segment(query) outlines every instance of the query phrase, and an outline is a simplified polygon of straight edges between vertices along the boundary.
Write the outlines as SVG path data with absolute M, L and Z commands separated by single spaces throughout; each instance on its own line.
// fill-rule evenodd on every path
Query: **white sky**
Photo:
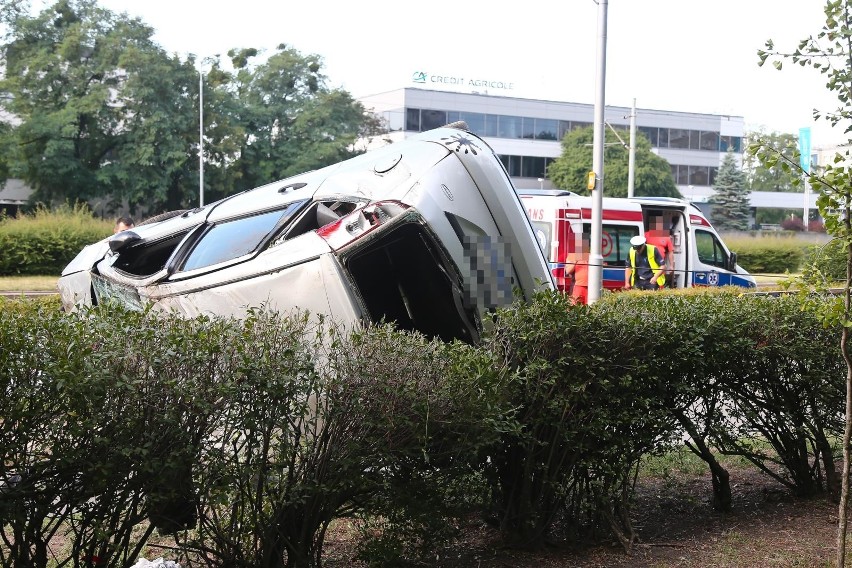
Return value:
M 155 38 L 167 51 L 200 55 L 224 54 L 232 47 L 254 47 L 271 51 L 284 42 L 303 53 L 322 55 L 330 87 L 343 87 L 356 97 L 414 85 L 411 80 L 414 71 L 512 82 L 515 90 L 498 94 L 520 97 L 594 104 L 595 100 L 599 6 L 592 0 L 526 0 L 514 3 L 479 0 L 419 3 L 396 0 L 238 0 L 99 0 L 102 7 L 139 17 L 156 30 Z M 825 78 L 815 70 L 786 63 L 783 71 L 757 66 L 757 51 L 771 37 L 779 48 L 793 50 L 800 39 L 819 32 L 824 22 L 824 0 L 608 0 L 605 101 L 608 105 L 643 108 L 743 116 L 748 130 L 759 128 L 797 134 L 800 127 L 811 127 L 814 148 L 847 140 L 840 127 L 831 129 L 826 121 L 812 121 L 812 109 L 833 110 L 838 100 L 825 89 Z

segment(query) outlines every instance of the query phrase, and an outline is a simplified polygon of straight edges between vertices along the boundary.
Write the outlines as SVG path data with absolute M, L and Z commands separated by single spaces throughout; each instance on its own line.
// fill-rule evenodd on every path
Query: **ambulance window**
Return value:
M 700 229 L 696 229 L 695 234 L 696 247 L 698 255 L 699 261 L 704 264 L 725 268 L 727 264 L 727 254 L 721 243 L 713 233 Z
M 628 254 L 631 247 L 630 243 L 630 239 L 639 234 L 638 228 L 634 226 L 612 225 L 603 224 L 602 229 L 601 252 L 604 266 L 627 266 L 628 260 Z M 590 224 L 584 224 L 584 233 L 590 234 Z

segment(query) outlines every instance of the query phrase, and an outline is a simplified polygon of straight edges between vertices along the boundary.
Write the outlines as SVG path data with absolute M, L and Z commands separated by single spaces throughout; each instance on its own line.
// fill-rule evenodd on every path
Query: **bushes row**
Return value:
M 731 482 L 715 458 L 720 452 L 742 455 L 799 494 L 811 495 L 836 486 L 834 439 L 841 435 L 845 370 L 838 346 L 839 330 L 828 328 L 794 299 L 724 292 L 697 295 L 617 294 L 591 306 L 571 306 L 563 295 L 546 293 L 495 314 L 482 345 L 445 344 L 380 326 L 350 334 L 304 317 L 252 312 L 245 320 L 181 319 L 161 314 L 124 312 L 108 306 L 76 317 L 37 307 L 0 310 L 0 365 L 10 370 L 2 379 L 0 442 L 5 459 L 0 468 L 0 564 L 44 566 L 47 558 L 72 561 L 97 556 L 105 567 L 127 565 L 140 554 L 154 530 L 176 534 L 178 554 L 184 565 L 309 566 L 319 564 L 325 530 L 334 518 L 355 515 L 381 522 L 381 538 L 365 541 L 361 554 L 374 563 L 389 562 L 450 537 L 448 518 L 474 508 L 496 522 L 509 545 L 536 547 L 553 538 L 581 539 L 616 534 L 628 548 L 635 537 L 630 523 L 633 485 L 640 460 L 686 440 L 713 471 L 712 493 L 720 508 L 731 507 Z M 58 552 L 49 542 L 61 530 L 70 544 Z
M 178 535 L 184 565 L 305 566 L 315 564 L 327 525 L 335 518 L 364 510 L 389 511 L 403 507 L 399 498 L 419 483 L 422 489 L 407 501 L 429 500 L 430 478 L 452 478 L 496 436 L 500 413 L 486 355 L 465 345 L 448 345 L 382 327 L 349 335 L 301 316 L 286 317 L 257 311 L 242 321 L 204 318 L 189 319 L 103 307 L 89 313 L 68 316 L 41 307 L 10 303 L 0 313 L 0 454 L 0 563 L 4 566 L 46 566 L 49 562 L 119 567 L 131 565 L 155 530 Z M 50 545 L 58 533 L 68 544 L 59 551 Z
M 112 233 L 112 223 L 93 218 L 87 207 L 80 205 L 72 207 L 64 207 L 54 210 L 39 208 L 31 215 L 24 215 L 14 218 L 0 218 L 0 276 L 21 275 L 59 275 L 64 267 L 87 245 L 101 240 Z
M 781 233 L 777 235 L 750 235 L 746 233 L 722 235 L 724 240 L 729 249 L 736 252 L 738 256 L 738 264 L 753 274 L 773 274 L 796 273 L 800 271 L 806 252 L 811 248 L 812 243 L 803 239 L 794 233 Z

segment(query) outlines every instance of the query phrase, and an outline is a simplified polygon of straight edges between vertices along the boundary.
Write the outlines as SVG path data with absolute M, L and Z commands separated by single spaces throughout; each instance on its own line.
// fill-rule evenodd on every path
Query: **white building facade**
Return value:
M 561 141 L 570 129 L 592 126 L 594 118 L 594 105 L 577 103 L 528 99 L 484 94 L 442 91 L 419 88 L 403 88 L 357 99 L 369 110 L 384 118 L 388 127 L 387 138 L 395 142 L 409 135 L 460 120 L 465 121 L 473 132 L 483 137 L 500 157 L 517 189 L 553 188 L 545 176 L 547 166 L 562 153 Z M 739 116 L 703 114 L 636 108 L 635 115 L 636 130 L 651 140 L 652 150 L 670 163 L 676 184 L 684 197 L 703 202 L 712 192 L 711 186 L 725 153 L 731 148 L 741 164 L 744 147 L 744 118 Z M 628 143 L 632 108 L 608 106 L 605 112 L 605 122 L 615 128 Z

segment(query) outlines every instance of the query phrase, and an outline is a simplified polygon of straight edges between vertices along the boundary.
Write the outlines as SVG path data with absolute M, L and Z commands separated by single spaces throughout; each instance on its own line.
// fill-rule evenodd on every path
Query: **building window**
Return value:
M 408 131 L 420 132 L 420 110 L 415 108 L 407 108 L 406 111 L 406 119 L 405 130 Z
M 554 159 L 550 158 L 531 156 L 499 155 L 500 160 L 511 177 L 541 178 L 545 177 L 547 168 L 553 163 Z
M 637 127 L 638 131 L 646 136 L 646 137 L 650 142 L 652 147 L 659 147 L 659 137 L 658 133 L 659 129 L 656 127 Z
M 522 131 L 522 122 L 521 117 L 500 115 L 499 120 L 499 132 L 498 136 L 502 138 L 520 138 Z
M 509 156 L 509 166 L 507 169 L 511 177 L 522 177 L 522 161 L 521 156 Z
M 693 130 L 689 130 L 689 149 L 694 150 L 700 150 L 700 131 Z
M 571 125 L 570 121 L 560 120 L 558 122 L 558 140 L 562 141 L 565 137 L 565 135 L 571 130 Z
M 535 139 L 540 140 L 557 140 L 557 121 L 550 119 L 543 119 L 537 118 L 535 121 Z
M 535 138 L 535 118 L 521 118 L 522 129 L 521 138 L 531 140 Z
M 486 128 L 485 127 L 485 119 L 486 115 L 482 113 L 462 112 L 461 111 L 459 119 L 465 122 L 473 133 L 481 136 L 485 135 Z
M 485 135 L 491 137 L 499 137 L 499 116 L 487 114 L 485 117 Z
M 523 156 L 522 159 L 522 177 L 535 178 L 544 177 L 545 173 L 545 159 L 542 157 Z
M 593 123 L 589 122 L 588 122 L 571 121 L 571 130 L 574 130 L 593 126 Z
M 423 109 L 421 112 L 421 131 L 427 131 L 444 126 L 448 123 L 446 111 L 434 110 L 429 110 Z
M 668 129 L 664 128 L 660 128 L 659 133 L 658 144 L 659 142 L 658 148 L 669 148 L 669 133 Z
M 402 131 L 404 127 L 404 111 L 400 109 L 401 110 L 386 111 L 381 114 L 385 126 L 388 132 Z
M 688 166 L 689 176 L 689 185 L 705 186 L 709 185 L 709 167 L 703 166 Z
M 720 136 L 720 145 L 719 150 L 722 152 L 727 152 L 730 148 L 735 152 L 740 153 L 742 145 L 742 138 L 733 136 Z
M 684 129 L 669 129 L 668 148 L 676 148 L 689 149 L 689 131 Z
M 700 134 L 700 150 L 718 151 L 719 147 L 719 132 L 703 131 Z

